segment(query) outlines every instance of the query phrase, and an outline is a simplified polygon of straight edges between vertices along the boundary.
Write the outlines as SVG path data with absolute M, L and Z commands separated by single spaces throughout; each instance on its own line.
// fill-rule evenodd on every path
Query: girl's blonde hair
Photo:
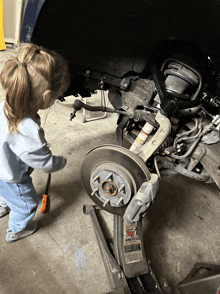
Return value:
M 52 91 L 52 98 L 57 97 L 64 94 L 68 87 L 70 82 L 67 63 L 66 60 L 57 53 L 34 44 L 28 44 L 21 47 L 20 51 L 17 57 L 11 59 L 6 62 L 0 74 L 0 82 L 6 93 L 4 108 L 4 112 L 8 120 L 9 133 L 14 132 L 19 133 L 19 125 L 23 118 L 31 114 L 32 113 L 32 109 L 42 98 L 45 91 L 50 90 Z

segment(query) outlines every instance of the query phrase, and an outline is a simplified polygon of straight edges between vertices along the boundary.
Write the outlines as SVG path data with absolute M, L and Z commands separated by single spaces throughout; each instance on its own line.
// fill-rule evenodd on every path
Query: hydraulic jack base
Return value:
M 186 278 L 176 286 L 173 293 L 171 289 L 165 280 L 163 281 L 163 285 L 159 285 L 146 258 L 143 243 L 142 221 L 132 224 L 125 223 L 122 216 L 114 215 L 113 224 L 113 242 L 112 247 L 107 244 L 96 214 L 96 210 L 100 210 L 99 206 L 88 205 L 84 205 L 83 210 L 85 215 L 90 215 L 105 267 L 112 291 L 105 294 L 172 294 L 220 294 L 220 265 L 200 264 L 196 264 L 193 269 Z
M 142 223 L 140 221 L 134 224 L 126 224 L 121 216 L 114 215 L 113 226 L 113 247 L 111 251 L 106 241 L 96 215 L 96 210 L 101 208 L 91 205 L 85 205 L 83 208 L 84 214 L 90 215 L 96 236 L 107 274 L 112 291 L 105 294 L 131 294 L 136 293 L 140 294 L 149 293 L 153 294 L 171 293 L 167 284 L 166 292 L 162 291 L 162 290 L 153 273 L 148 261 L 146 259 L 143 243 Z

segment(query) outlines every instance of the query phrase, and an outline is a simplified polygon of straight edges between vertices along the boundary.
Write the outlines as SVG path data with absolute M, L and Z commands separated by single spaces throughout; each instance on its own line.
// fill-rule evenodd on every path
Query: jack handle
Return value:
M 48 177 L 46 188 L 44 196 L 43 194 L 43 199 L 42 199 L 40 211 L 41 213 L 45 213 L 47 207 L 47 211 L 49 208 L 49 202 L 48 204 L 49 200 L 49 194 L 48 196 L 50 186 L 51 178 L 51 172 L 50 174 L 49 172 Z

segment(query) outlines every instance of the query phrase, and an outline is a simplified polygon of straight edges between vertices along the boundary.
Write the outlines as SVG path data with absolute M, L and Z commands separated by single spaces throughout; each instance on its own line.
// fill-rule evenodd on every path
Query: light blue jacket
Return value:
M 8 126 L 8 122 L 3 110 L 4 101 L 0 103 L 0 179 L 4 182 L 21 182 L 28 178 L 33 169 L 41 170 L 41 171 L 49 173 L 55 172 L 60 170 L 66 165 L 66 160 L 61 156 L 53 156 L 49 148 L 44 135 L 44 130 L 40 126 L 40 115 L 37 119 L 30 117 L 24 118 L 19 127 L 20 135 L 14 132 L 9 135 Z

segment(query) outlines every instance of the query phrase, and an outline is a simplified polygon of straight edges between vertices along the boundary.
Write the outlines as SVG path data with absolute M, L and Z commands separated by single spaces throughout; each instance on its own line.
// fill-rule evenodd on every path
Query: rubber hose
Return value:
M 126 125 L 129 120 L 130 119 L 126 116 L 123 116 L 121 121 L 118 126 L 116 130 L 117 143 L 116 144 L 120 146 L 122 146 L 123 140 L 123 129 L 124 129 Z
M 152 63 L 151 67 L 151 71 L 156 88 L 158 93 L 161 100 L 162 101 L 166 99 L 167 95 L 165 88 L 160 75 L 160 72 L 157 67 L 156 63 Z

